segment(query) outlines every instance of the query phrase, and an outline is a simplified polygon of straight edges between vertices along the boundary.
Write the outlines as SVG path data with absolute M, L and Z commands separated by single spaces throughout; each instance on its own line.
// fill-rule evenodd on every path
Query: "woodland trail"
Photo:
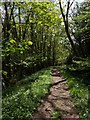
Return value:
M 60 116 L 57 118 L 55 119 L 58 120 L 73 120 L 71 119 L 79 120 L 79 116 L 77 112 L 76 111 L 76 110 L 72 101 L 72 99 L 69 94 L 69 89 L 67 83 L 67 81 L 62 78 L 64 77 L 62 77 L 57 69 L 53 69 L 52 71 L 53 81 L 52 88 L 51 86 L 50 91 L 48 95 L 42 100 L 41 104 L 38 108 L 36 112 L 34 113 L 33 118 L 32 120 L 52 120 L 55 118 L 52 118 L 52 112 L 53 114 L 55 110 L 58 110 L 60 112 Z

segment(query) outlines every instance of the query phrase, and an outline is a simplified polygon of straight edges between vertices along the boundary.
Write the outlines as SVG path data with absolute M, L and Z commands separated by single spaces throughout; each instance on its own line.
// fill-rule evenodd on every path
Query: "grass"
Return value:
M 32 116 L 35 111 L 40 104 L 41 100 L 48 92 L 51 84 L 52 83 L 51 72 L 50 68 L 48 69 L 44 69 L 36 73 L 29 76 L 17 83 L 18 84 L 14 86 L 3 92 L 3 99 L 2 103 L 3 107 L 2 110 L 3 116 L 3 120 L 18 120 L 27 119 L 32 120 Z M 76 107 L 80 116 L 80 118 L 82 118 L 85 120 L 89 120 L 90 118 L 90 114 L 89 116 L 90 111 L 89 102 L 90 93 L 89 88 L 90 90 L 89 83 L 90 83 L 89 79 L 90 74 L 88 71 L 82 74 L 82 72 L 79 73 L 80 70 L 85 69 L 90 65 L 87 65 L 87 63 L 81 62 L 77 62 L 77 63 L 70 65 L 66 66 L 66 65 L 61 66 L 60 68 L 60 72 L 63 74 L 64 78 L 68 80 L 68 85 L 70 89 L 70 93 L 72 97 Z M 51 118 L 60 118 L 61 116 L 58 110 L 55 110 L 52 114 Z M 79 69 L 79 70 L 77 73 L 76 71 Z M 84 82 L 87 81 L 89 82 Z
M 89 92 L 88 88 L 89 84 L 88 85 L 83 81 L 88 81 L 89 80 L 89 76 L 90 74 L 85 75 L 87 74 L 85 73 L 86 74 L 82 73 L 84 74 L 79 74 L 79 72 L 76 74 L 74 74 L 74 70 L 75 71 L 78 69 L 78 65 L 79 64 L 79 68 L 80 70 L 80 66 L 79 61 L 77 65 L 75 66 L 71 65 L 67 66 L 66 65 L 62 66 L 61 71 L 64 77 L 64 78 L 68 80 L 68 85 L 70 89 L 70 93 L 72 97 L 76 107 L 80 116 L 80 118 L 83 118 L 85 120 L 89 120 L 90 118 L 90 114 L 89 116 L 90 109 L 88 99 L 89 101 L 88 97 L 90 93 Z M 82 63 L 81 65 L 81 69 L 83 67 Z M 74 67 L 76 67 L 77 66 L 77 68 Z M 88 77 L 88 80 L 87 79 Z
M 51 115 L 51 119 L 54 120 L 52 119 L 57 119 L 58 120 L 58 119 L 62 120 L 62 116 L 59 109 L 58 108 L 54 108 L 54 110 Z
M 35 111 L 39 105 L 41 100 L 48 92 L 50 85 L 52 82 L 52 80 L 50 74 L 51 70 L 49 69 L 44 69 L 36 73 L 31 75 L 32 76 L 27 77 L 19 82 L 18 82 L 16 86 L 10 88 L 6 91 L 3 94 L 2 110 L 2 114 L 3 120 L 14 120 L 27 119 L 31 120 L 32 118 L 32 116 Z

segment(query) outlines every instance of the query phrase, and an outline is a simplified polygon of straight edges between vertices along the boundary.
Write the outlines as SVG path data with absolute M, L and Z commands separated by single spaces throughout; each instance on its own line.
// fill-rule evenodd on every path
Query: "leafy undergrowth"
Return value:
M 3 93 L 3 100 L 2 104 L 3 106 L 2 110 L 3 120 L 14 120 L 27 119 L 31 120 L 32 119 L 32 115 L 33 113 L 36 109 L 40 103 L 41 99 L 47 94 L 50 86 L 52 82 L 51 75 L 50 77 L 51 70 L 49 69 L 44 69 L 36 73 L 31 75 L 32 76 L 27 77 L 24 79 L 17 83 L 17 85 L 12 88 L 8 88 L 10 89 L 6 91 Z
M 80 118 L 83 118 L 84 120 L 88 120 L 90 119 L 90 115 L 89 111 L 90 113 L 89 101 L 89 97 L 90 93 L 89 95 L 90 92 L 88 88 L 89 88 L 89 84 L 84 83 L 86 82 L 84 81 L 88 81 L 88 83 L 90 83 L 89 79 L 90 77 L 89 78 L 90 73 L 87 72 L 84 74 L 85 73 L 81 74 L 80 72 L 80 75 L 78 71 L 77 75 L 75 72 L 75 75 L 73 70 L 77 71 L 78 67 L 78 63 L 79 64 L 79 68 L 80 70 L 80 65 L 78 61 L 77 67 L 75 66 L 74 68 L 74 65 L 68 65 L 70 66 L 63 65 L 61 69 L 62 75 L 63 73 L 64 78 L 68 80 L 68 85 L 70 89 L 70 93 L 72 97 L 76 107 L 80 116 Z M 82 67 L 85 68 L 83 67 L 87 68 L 81 64 L 81 69 Z

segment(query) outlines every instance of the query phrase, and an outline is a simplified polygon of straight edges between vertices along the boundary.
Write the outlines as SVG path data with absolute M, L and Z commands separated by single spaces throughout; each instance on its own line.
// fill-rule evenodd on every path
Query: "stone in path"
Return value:
M 33 120 L 52 120 L 51 117 L 52 113 L 53 113 L 55 108 L 57 108 L 59 110 L 63 120 L 70 120 L 74 119 L 75 120 L 79 120 L 79 115 L 77 113 L 71 98 L 69 94 L 69 89 L 67 85 L 67 81 L 62 78 L 64 77 L 62 77 L 57 69 L 53 69 L 52 72 L 53 80 L 53 84 L 50 90 L 50 91 L 49 95 L 45 97 L 46 98 L 42 100 L 41 104 L 38 108 L 36 112 L 35 112 L 33 116 Z M 59 120 L 61 120 L 61 118 L 56 119 Z

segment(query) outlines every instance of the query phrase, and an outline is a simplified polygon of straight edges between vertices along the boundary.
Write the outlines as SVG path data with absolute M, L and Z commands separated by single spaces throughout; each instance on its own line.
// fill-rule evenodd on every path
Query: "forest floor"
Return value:
M 63 78 L 58 70 L 59 69 L 53 69 L 52 71 L 52 75 L 53 81 L 52 85 L 48 94 L 41 102 L 41 103 L 37 110 L 34 114 L 33 116 L 33 120 L 46 120 L 50 119 L 48 120 L 55 118 L 58 120 L 73 120 L 71 119 L 79 120 L 79 116 L 76 109 L 74 105 L 71 96 L 70 98 L 69 89 L 67 83 L 67 81 Z

